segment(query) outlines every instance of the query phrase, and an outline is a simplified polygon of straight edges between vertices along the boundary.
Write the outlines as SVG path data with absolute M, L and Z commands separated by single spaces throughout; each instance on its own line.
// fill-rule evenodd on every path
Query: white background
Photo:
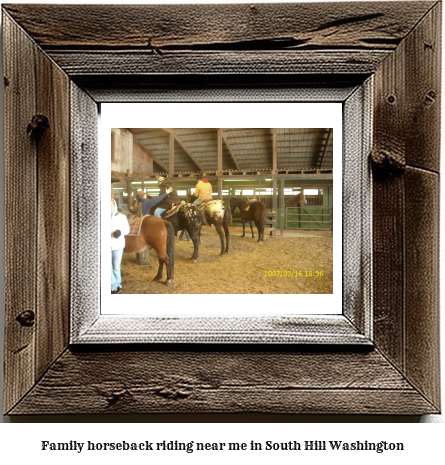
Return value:
M 0 460 L 4 463 L 68 463 L 96 464 L 99 459 L 112 463 L 125 461 L 134 464 L 148 464 L 152 459 L 159 463 L 173 463 L 179 460 L 184 463 L 222 463 L 254 460 L 260 463 L 305 463 L 310 458 L 314 464 L 332 461 L 344 464 L 375 463 L 394 464 L 401 460 L 411 463 L 443 463 L 443 440 L 445 436 L 444 415 L 422 416 L 421 422 L 440 422 L 440 424 L 421 425 L 413 423 L 407 424 L 392 424 L 396 422 L 418 421 L 418 418 L 349 416 L 295 417 L 280 416 L 264 417 L 251 416 L 249 420 L 263 422 L 258 424 L 242 424 L 244 416 L 198 417 L 199 422 L 221 422 L 210 424 L 161 424 L 165 422 L 184 421 L 175 416 L 127 417 L 39 417 L 15 419 L 15 424 L 10 423 L 11 419 L 3 417 L 4 424 L 0 425 Z M 269 438 L 276 441 L 322 439 L 338 439 L 348 441 L 361 440 L 376 441 L 385 440 L 394 442 L 403 441 L 407 445 L 405 453 L 385 453 L 363 452 L 306 454 L 296 453 L 238 453 L 234 456 L 227 453 L 206 453 L 199 456 L 195 454 L 175 453 L 171 456 L 161 455 L 110 453 L 85 455 L 72 452 L 40 452 L 40 440 L 67 441 L 71 440 L 86 441 L 128 441 L 174 439 L 185 441 L 190 439 L 205 441 L 240 441 L 261 440 L 261 438 Z M 442 379 L 444 379 L 445 368 L 443 364 L 445 356 L 442 343 Z M 443 207 L 445 200 L 442 188 L 442 210 L 441 219 L 445 217 Z M 0 332 L 0 338 L 3 338 L 4 322 L 2 318 Z M 139 422 L 147 423 L 121 424 L 105 422 Z M 442 148 L 445 141 L 442 118 Z M 302 424 L 315 421 L 324 422 L 320 424 Z M 184 3 L 188 2 L 170 0 L 169 3 Z M 41 424 L 25 424 L 28 422 L 46 422 Z M 3 351 L 3 340 L 0 340 L 0 350 Z M 79 0 L 71 3 L 91 3 Z M 443 385 L 442 381 L 442 398 L 445 402 Z M 94 421 L 104 423 L 99 425 L 89 423 Z M 441 258 L 441 269 L 444 263 L 442 251 Z M 67 422 L 62 426 L 53 422 Z M 444 325 L 442 317 L 441 329 L 443 334 Z M 331 424 L 336 421 L 349 423 Z M 362 421 L 369 422 L 364 424 L 355 424 Z M 235 424 L 224 424 L 229 420 Z M 144 3 L 164 3 L 160 1 Z M 0 208 L 4 212 L 3 201 Z M 240 0 L 239 3 L 251 3 Z M 3 184 L 0 191 L 3 196 Z M 57 1 L 44 3 L 61 3 Z M 217 3 L 210 0 L 206 3 Z
M 100 152 L 101 164 L 100 168 L 102 199 L 108 198 L 110 193 L 110 128 L 116 128 L 161 127 L 184 128 L 220 127 L 287 128 L 333 128 L 335 205 L 333 222 L 334 226 L 334 294 L 296 295 L 232 295 L 224 294 L 213 300 L 212 306 L 205 306 L 203 316 L 213 316 L 230 315 L 243 316 L 239 309 L 254 309 L 256 315 L 265 315 L 282 314 L 281 308 L 290 308 L 290 314 L 308 315 L 342 314 L 342 222 L 336 219 L 342 218 L 341 174 L 342 170 L 342 103 L 177 103 L 135 104 L 102 104 L 101 109 Z M 196 311 L 197 298 L 195 294 L 174 294 L 166 296 L 162 294 L 140 295 L 119 294 L 110 295 L 110 279 L 109 224 L 110 220 L 109 203 L 104 201 L 102 211 L 102 260 L 102 277 L 101 314 L 129 314 L 138 308 L 147 315 L 156 316 L 158 309 L 165 310 L 165 298 L 169 298 L 169 307 L 175 310 L 175 315 L 197 316 Z M 291 304 L 283 305 L 289 298 L 293 299 Z M 221 266 L 224 266 L 224 257 L 221 257 Z M 293 269 L 299 270 L 297 261 Z M 275 269 L 279 270 L 278 262 Z M 197 267 L 204 265 L 197 263 Z M 264 270 L 257 270 L 262 274 Z M 164 280 L 166 272 L 164 267 Z M 152 259 L 156 256 L 152 253 Z M 157 267 L 157 261 L 153 266 Z

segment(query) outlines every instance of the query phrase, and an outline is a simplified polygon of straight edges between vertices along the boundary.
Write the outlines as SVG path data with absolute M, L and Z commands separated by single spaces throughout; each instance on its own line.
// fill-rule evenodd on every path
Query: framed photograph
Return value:
M 441 4 L 437 2 L 362 3 L 358 12 L 355 4 L 99 5 L 4 5 L 2 10 L 5 111 L 5 322 L 5 413 L 10 415 L 104 413 L 252 413 L 419 414 L 440 412 L 438 275 Z M 180 202 L 200 212 L 200 241 L 181 242 L 173 236 L 168 253 L 168 228 L 193 230 L 175 225 L 168 207 L 149 216 L 151 234 L 158 225 L 164 246 L 148 243 L 122 260 L 122 291 L 110 293 L 110 195 L 120 217 L 131 210 L 135 195 L 163 195 L 157 188 L 166 177 L 176 185 Z M 199 181 L 213 185 L 210 203 L 219 201 L 233 221 L 219 224 L 189 198 Z M 264 237 L 241 237 L 242 220 L 261 203 L 269 226 Z M 299 195 L 324 210 L 318 214 L 290 205 Z M 322 227 L 312 242 L 300 235 L 310 220 Z M 146 245 L 152 248 L 149 266 L 134 263 Z M 207 268 L 218 280 L 193 278 Z M 231 214 L 237 197 L 242 201 L 239 219 Z M 314 251 L 313 266 L 300 264 Z M 312 283 L 324 276 L 326 285 L 317 289 Z M 135 237 L 141 240 L 145 217 Z

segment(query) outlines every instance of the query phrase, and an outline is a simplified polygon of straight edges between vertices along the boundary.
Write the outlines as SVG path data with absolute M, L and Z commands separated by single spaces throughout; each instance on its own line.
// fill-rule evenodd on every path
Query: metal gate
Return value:
M 319 206 L 310 206 L 307 205 L 299 207 L 287 207 L 285 210 L 285 229 L 324 229 L 333 230 L 333 207 Z

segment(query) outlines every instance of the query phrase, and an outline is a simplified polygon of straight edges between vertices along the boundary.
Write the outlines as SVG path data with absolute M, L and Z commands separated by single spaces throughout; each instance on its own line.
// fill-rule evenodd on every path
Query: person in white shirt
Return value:
M 118 212 L 117 205 L 114 199 L 111 199 L 111 293 L 114 294 L 122 290 L 121 281 L 122 281 L 121 272 L 121 263 L 124 247 L 125 249 L 125 235 L 129 234 L 130 230 L 129 224 L 126 216 Z

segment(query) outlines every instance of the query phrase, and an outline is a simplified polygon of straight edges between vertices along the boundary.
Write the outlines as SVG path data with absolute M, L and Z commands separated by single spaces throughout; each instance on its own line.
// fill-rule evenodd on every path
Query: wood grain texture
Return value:
M 100 238 L 98 217 L 100 219 L 99 184 L 98 129 L 98 108 L 96 103 L 76 85 L 71 82 L 70 89 L 70 119 L 71 167 L 70 171 L 71 193 L 71 252 L 74 258 L 71 263 L 70 274 L 71 278 L 70 291 L 71 316 L 70 323 L 70 341 L 74 326 L 80 330 L 88 328 L 96 318 L 99 301 L 100 279 Z M 84 272 L 89 269 L 89 276 Z
M 5 184 L 5 262 L 5 372 L 4 409 L 9 410 L 35 383 L 35 338 L 36 328 L 33 317 L 24 326 L 15 319 L 24 312 L 36 312 L 36 277 L 35 272 L 37 248 L 36 176 L 37 170 L 36 146 L 27 133 L 27 127 L 35 113 L 36 106 L 35 69 L 33 65 L 35 47 L 26 35 L 7 15 L 3 15 L 4 69 L 4 84 L 5 124 L 4 128 Z
M 12 415 L 63 413 L 349 413 L 420 414 L 440 411 L 438 357 L 438 199 L 440 88 L 440 2 L 376 2 L 360 3 L 295 4 L 148 6 L 118 5 L 4 5 L 6 204 L 6 298 L 5 411 Z M 72 78 L 69 102 L 73 197 L 71 238 L 73 246 L 71 301 L 81 308 L 98 305 L 99 270 L 95 282 L 83 282 L 80 270 L 97 262 L 96 250 L 82 248 L 82 238 L 97 235 L 97 211 L 85 211 L 81 198 L 97 194 L 98 179 L 84 176 L 97 162 L 96 102 L 113 101 L 221 101 L 221 88 L 234 90 L 230 101 L 261 101 L 260 87 L 274 93 L 273 100 L 295 101 L 297 88 L 336 87 L 341 95 L 346 86 L 361 84 L 368 73 L 374 74 L 373 150 L 402 160 L 402 173 L 376 176 L 373 189 L 374 283 L 374 320 L 375 350 L 333 347 L 265 350 L 262 345 L 248 351 L 238 347 L 146 347 L 142 350 L 114 347 L 68 348 L 57 358 L 66 341 L 64 286 L 67 280 L 65 259 L 47 251 L 51 237 L 63 248 L 68 213 L 60 215 L 62 227 L 50 218 L 37 219 L 37 212 L 47 213 L 55 192 L 65 200 L 66 184 L 64 159 L 67 129 L 63 107 L 66 102 L 66 80 L 41 53 L 45 53 Z M 42 165 L 37 167 L 39 146 L 26 135 L 26 127 L 37 111 L 48 113 L 50 128 L 41 141 Z M 36 181 L 54 184 L 50 195 Z M 38 333 L 30 315 L 26 309 L 37 313 Z M 62 269 L 60 277 L 48 276 L 53 268 Z M 89 327 L 92 321 L 80 320 L 77 324 Z M 63 288 L 50 295 L 59 282 Z M 23 222 L 25 229 L 15 229 Z
M 37 50 L 35 58 L 36 74 L 36 114 L 47 116 L 49 126 L 36 143 L 37 151 L 37 284 L 37 305 L 36 374 L 37 378 L 43 374 L 54 359 L 58 357 L 68 343 L 69 335 L 70 285 L 70 209 L 71 201 L 69 173 L 70 163 L 70 110 L 69 79 L 41 50 Z
M 406 163 L 438 172 L 440 159 L 439 146 L 436 136 L 440 133 L 441 41 L 441 4 L 438 3 L 391 55 L 384 60 L 376 74 L 375 144 L 374 151 L 387 151 L 401 157 Z
M 440 145 L 439 141 L 440 131 L 441 99 L 441 58 L 442 48 L 441 44 L 442 34 L 442 3 L 439 2 L 406 39 L 404 45 L 407 58 L 406 63 L 406 91 L 403 97 L 405 101 L 406 109 L 405 120 L 406 124 L 406 162 L 411 165 L 439 172 L 440 166 Z
M 38 413 L 54 414 L 61 413 L 224 413 L 387 413 L 407 414 L 431 412 L 435 409 L 417 393 L 391 365 L 375 351 L 368 353 L 326 351 L 309 353 L 257 351 L 253 352 L 195 351 L 102 352 L 92 353 L 65 353 L 27 397 L 12 413 L 16 415 Z
M 390 54 L 390 50 L 350 50 L 346 51 L 326 50 L 279 50 L 269 51 L 265 50 L 255 51 L 166 51 L 161 55 L 148 51 L 84 51 L 56 51 L 48 51 L 49 56 L 55 60 L 64 71 L 74 78 L 93 74 L 106 75 L 129 76 L 139 74 L 159 75 L 168 74 L 181 74 L 186 73 L 205 75 L 220 74 L 233 75 L 273 73 L 326 74 L 369 74 L 376 71 L 380 62 Z
M 159 53 L 168 48 L 185 48 L 214 49 L 235 48 L 239 50 L 317 47 L 322 48 L 367 48 L 394 49 L 434 4 L 434 2 L 414 2 L 325 3 L 322 8 L 316 3 L 275 4 L 163 5 L 30 5 L 8 4 L 3 6 L 45 50 L 57 48 L 72 49 L 78 48 L 93 49 L 127 48 L 152 50 Z
M 73 76 L 73 80 L 95 100 L 102 103 L 125 102 L 261 102 L 266 100 L 279 102 L 312 101 L 328 101 L 341 102 L 345 100 L 355 87 L 363 83 L 363 75 L 338 75 L 258 74 L 252 76 L 248 74 L 228 75 L 187 75 L 179 76 L 162 76 L 152 75 L 149 80 L 144 74 L 139 76 L 117 75 Z
M 4 41 L 12 46 L 5 55 L 7 122 L 5 129 L 6 182 L 7 228 L 6 247 L 13 252 L 14 261 L 6 266 L 7 297 L 6 316 L 8 332 L 7 345 L 12 352 L 8 351 L 6 385 L 14 391 L 5 394 L 5 409 L 9 409 L 36 381 L 68 344 L 69 295 L 69 206 L 68 202 L 69 136 L 69 111 L 68 78 L 55 65 L 8 16 L 4 15 Z M 47 118 L 50 127 L 40 133 L 30 133 L 28 125 L 36 114 Z M 25 311 L 35 313 L 31 326 L 20 324 L 15 317 Z
M 375 71 L 386 54 L 397 47 L 417 23 L 418 19 L 428 12 L 435 2 L 387 3 L 383 2 L 368 3 L 324 4 L 322 10 L 318 4 L 307 3 L 293 4 L 219 5 L 62 5 L 36 5 L 31 8 L 26 5 L 5 5 L 5 9 L 23 26 L 37 42 L 70 76 L 84 75 L 193 74 L 260 74 L 264 73 L 349 74 L 369 74 Z
M 440 406 L 440 360 L 439 345 L 431 342 L 438 340 L 440 327 L 439 288 L 439 196 L 440 189 L 439 175 L 428 171 L 408 167 L 405 174 L 405 203 L 404 212 L 406 229 L 405 234 L 405 289 L 406 301 L 405 334 L 405 368 L 408 379 L 436 405 Z
M 374 303 L 375 341 L 378 346 L 433 403 L 439 406 L 438 357 L 438 345 L 429 342 L 437 339 L 439 310 L 438 303 L 438 228 L 439 194 L 437 174 L 440 160 L 439 96 L 440 78 L 439 56 L 440 52 L 440 21 L 441 5 L 437 4 L 393 54 L 384 61 L 376 74 L 374 120 L 374 138 L 373 155 L 379 154 L 394 160 L 399 168 L 397 172 L 376 172 L 373 191 L 374 279 Z M 432 94 L 428 94 L 427 88 L 432 90 Z M 411 166 L 425 168 L 417 170 Z

